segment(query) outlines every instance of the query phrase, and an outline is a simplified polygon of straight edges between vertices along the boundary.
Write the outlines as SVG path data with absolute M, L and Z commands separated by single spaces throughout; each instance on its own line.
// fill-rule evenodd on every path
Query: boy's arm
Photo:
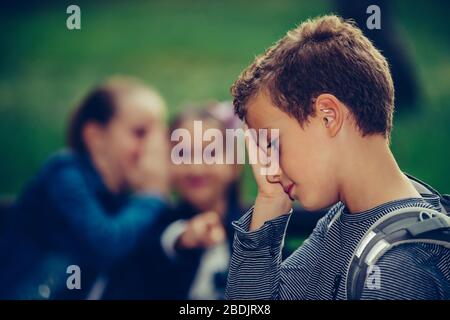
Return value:
M 260 228 L 254 231 L 248 231 L 254 212 L 252 208 L 238 221 L 233 224 L 236 230 L 233 246 L 233 254 L 231 260 L 226 295 L 227 299 L 302 299 L 304 292 L 300 289 L 306 285 L 314 267 L 323 245 L 323 236 L 329 221 L 336 209 L 332 210 L 328 214 L 321 218 L 307 240 L 290 256 L 282 262 L 282 246 L 291 213 L 281 215 L 267 222 Z
M 278 296 L 278 290 L 280 274 L 280 266 L 282 261 L 281 250 L 286 228 L 290 217 L 291 212 L 286 213 L 266 222 L 258 229 L 253 231 L 249 231 L 253 215 L 254 208 L 252 208 L 238 221 L 234 222 L 233 225 L 236 230 L 233 245 L 233 252 L 230 264 L 226 294 L 226 299 L 276 299 Z

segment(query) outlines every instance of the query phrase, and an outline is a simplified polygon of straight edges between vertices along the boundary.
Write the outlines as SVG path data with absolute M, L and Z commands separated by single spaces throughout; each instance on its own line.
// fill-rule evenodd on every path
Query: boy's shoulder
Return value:
M 397 246 L 386 252 L 376 263 L 380 276 L 380 286 L 375 290 L 364 289 L 362 299 L 450 299 L 450 249 L 440 245 L 428 243 L 406 243 Z
M 450 277 L 450 248 L 446 247 L 442 245 L 433 243 L 421 242 L 418 240 L 417 242 L 403 243 L 394 247 L 383 255 L 378 261 L 378 263 L 386 265 L 391 264 L 399 267 L 407 265 L 428 266 L 437 267 L 445 270 Z

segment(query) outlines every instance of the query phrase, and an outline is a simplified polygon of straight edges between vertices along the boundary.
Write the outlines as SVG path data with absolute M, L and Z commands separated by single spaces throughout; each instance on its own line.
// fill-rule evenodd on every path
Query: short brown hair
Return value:
M 283 111 L 293 116 L 303 125 L 310 116 L 314 116 L 313 99 L 323 93 L 329 93 L 334 95 L 350 109 L 358 127 L 363 135 L 379 133 L 386 137 L 391 134 L 394 103 L 394 87 L 388 64 L 383 56 L 363 34 L 361 30 L 350 20 L 345 20 L 333 14 L 306 21 L 291 31 L 263 54 L 257 57 L 253 63 L 245 69 L 231 88 L 235 111 L 242 120 L 246 114 L 246 105 L 249 99 L 253 97 L 262 89 L 267 89 L 274 104 Z

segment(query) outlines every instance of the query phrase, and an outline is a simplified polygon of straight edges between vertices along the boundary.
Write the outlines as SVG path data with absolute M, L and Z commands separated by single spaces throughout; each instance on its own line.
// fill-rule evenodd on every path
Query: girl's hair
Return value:
M 223 131 L 227 129 L 237 129 L 242 127 L 242 122 L 234 113 L 233 107 L 231 103 L 227 101 L 223 102 L 212 101 L 204 104 L 195 105 L 191 104 L 186 105 L 182 108 L 184 111 L 178 114 L 172 119 L 170 123 L 169 128 L 171 132 L 176 129 L 179 128 L 182 122 L 188 119 L 201 120 L 205 120 L 212 119 L 220 123 Z
M 181 127 L 182 123 L 186 120 L 201 120 L 199 121 L 208 120 L 212 120 L 216 121 L 220 124 L 221 128 L 216 128 L 225 132 L 226 129 L 235 129 L 242 128 L 243 123 L 234 113 L 232 102 L 221 102 L 213 101 L 208 103 L 197 105 L 186 105 L 183 109 L 185 110 L 178 114 L 170 121 L 169 128 L 170 132 L 172 132 L 176 129 Z M 232 205 L 239 205 L 240 201 L 240 179 L 232 183 L 229 187 L 227 193 L 228 202 Z
M 115 114 L 118 98 L 140 90 L 145 90 L 151 93 L 159 104 L 165 105 L 164 100 L 155 90 L 136 79 L 131 77 L 119 76 L 115 76 L 108 79 L 103 83 L 93 89 L 82 101 L 75 109 L 70 118 L 67 133 L 67 145 L 73 150 L 80 153 L 86 153 L 87 151 L 85 143 L 83 139 L 82 131 L 85 125 L 90 122 L 94 122 L 103 126 L 108 124 Z

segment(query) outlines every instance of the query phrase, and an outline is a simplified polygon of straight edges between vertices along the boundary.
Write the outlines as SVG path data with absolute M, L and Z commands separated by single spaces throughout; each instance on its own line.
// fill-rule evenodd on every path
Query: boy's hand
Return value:
M 226 237 L 226 233 L 219 215 L 215 212 L 205 212 L 198 215 L 189 220 L 186 231 L 180 236 L 177 243 L 177 247 L 183 249 L 204 248 L 208 248 L 223 242 Z
M 284 191 L 282 185 L 279 183 L 272 183 L 267 180 L 267 175 L 262 175 L 261 170 L 263 167 L 262 163 L 268 163 L 268 157 L 263 150 L 260 149 L 256 142 L 256 137 L 250 134 L 250 137 L 246 136 L 246 142 L 247 152 L 257 152 L 259 156 L 256 164 L 251 164 L 252 169 L 258 188 L 258 194 L 255 202 L 252 221 L 250 225 L 250 231 L 258 229 L 267 221 L 289 212 L 292 207 L 292 202 L 288 196 Z M 245 126 L 245 130 L 247 130 L 248 126 Z

